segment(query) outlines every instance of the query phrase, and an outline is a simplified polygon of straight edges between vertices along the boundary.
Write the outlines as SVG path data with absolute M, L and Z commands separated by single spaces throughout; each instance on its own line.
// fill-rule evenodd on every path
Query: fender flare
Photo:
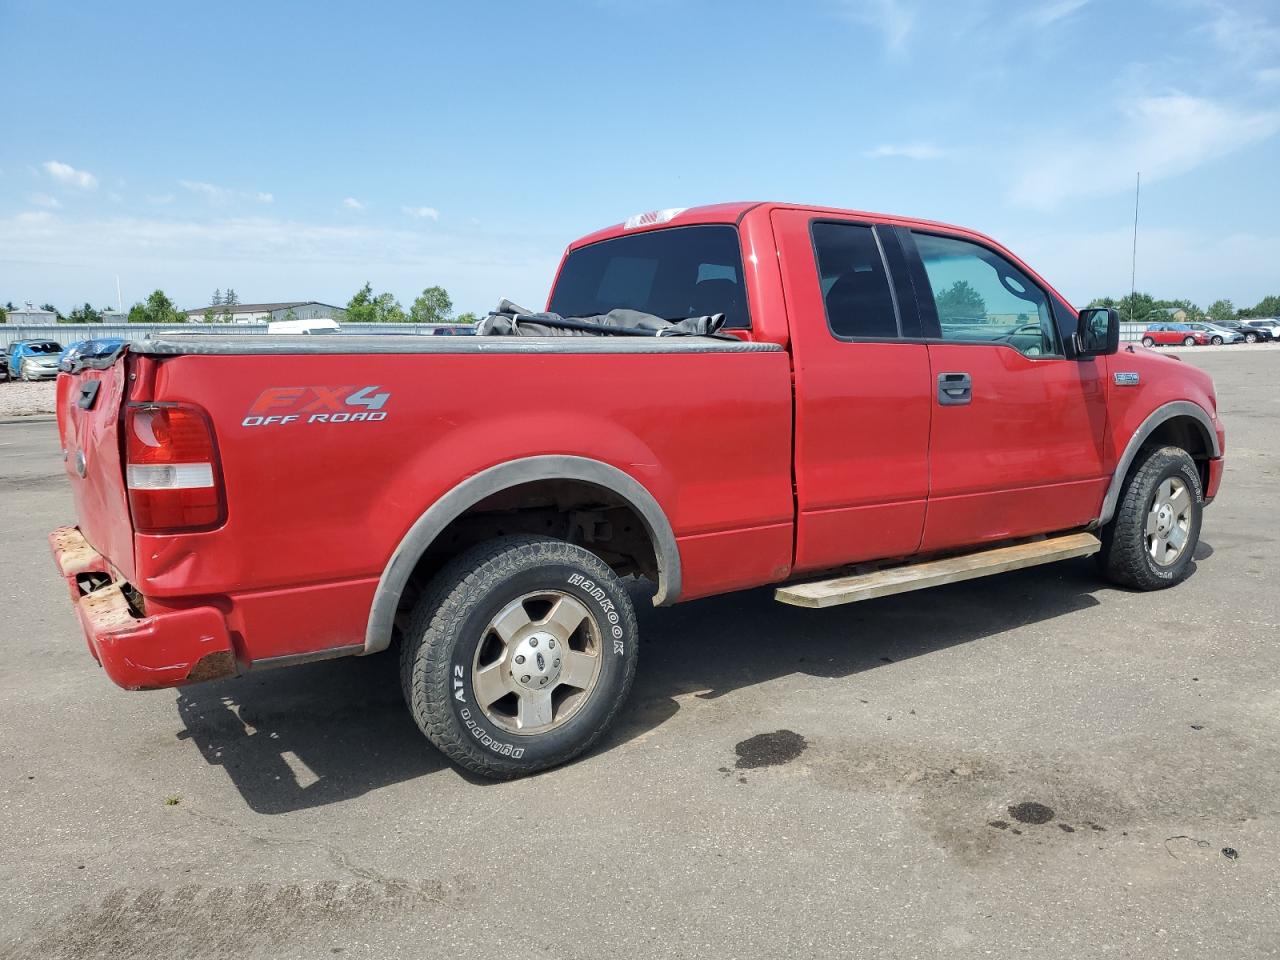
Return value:
M 548 455 L 525 458 L 496 465 L 466 479 L 439 498 L 415 521 L 396 548 L 383 571 L 375 591 L 367 627 L 363 653 L 368 654 L 384 650 L 390 645 L 395 616 L 405 587 L 415 565 L 441 532 L 465 511 L 491 495 L 528 482 L 542 480 L 577 480 L 600 487 L 623 499 L 641 517 L 653 543 L 659 574 L 655 606 L 673 604 L 681 594 L 681 558 L 671 525 L 656 499 L 640 482 L 618 468 L 599 461 L 576 456 Z
M 1202 406 L 1191 401 L 1174 401 L 1160 406 L 1143 421 L 1128 442 L 1117 464 L 1103 503 L 1097 526 L 1103 526 L 1111 521 L 1117 508 L 1127 474 L 1139 450 L 1155 430 L 1164 423 L 1177 417 L 1188 416 L 1198 422 L 1212 458 L 1222 457 L 1214 422 Z

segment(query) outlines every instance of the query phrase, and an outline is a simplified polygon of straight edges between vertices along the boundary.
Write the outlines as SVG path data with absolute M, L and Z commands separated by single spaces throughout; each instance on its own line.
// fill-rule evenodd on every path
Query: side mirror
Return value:
M 1117 352 L 1119 347 L 1120 323 L 1119 316 L 1116 310 L 1111 308 L 1090 308 L 1080 311 L 1075 339 L 1076 354 L 1081 357 L 1113 354 Z

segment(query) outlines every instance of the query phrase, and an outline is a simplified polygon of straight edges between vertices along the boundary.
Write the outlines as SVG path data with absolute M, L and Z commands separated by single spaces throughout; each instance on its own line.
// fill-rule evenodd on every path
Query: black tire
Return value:
M 401 681 L 414 720 L 432 743 L 457 764 L 474 773 L 496 779 L 510 779 L 565 763 L 589 748 L 613 722 L 632 685 L 638 657 L 638 629 L 632 604 L 618 577 L 603 561 L 583 548 L 560 540 L 527 536 L 506 536 L 472 547 L 445 565 L 417 602 L 401 646 Z M 515 734 L 495 724 L 476 703 L 471 677 L 477 649 L 495 615 L 513 601 L 542 589 L 569 595 L 586 607 L 599 628 L 599 672 L 589 695 L 561 725 L 540 734 Z
M 1250 344 L 1258 342 L 1258 335 L 1250 333 L 1245 335 L 1245 341 Z
M 1223 345 L 1223 338 L 1220 336 L 1213 336 L 1211 339 L 1211 344 L 1216 346 L 1217 345 Z
M 1184 339 L 1183 344 L 1185 346 L 1193 346 L 1197 343 L 1194 338 L 1189 336 Z
M 1144 337 L 1142 340 L 1142 346 L 1149 348 L 1153 347 L 1155 342 L 1153 338 L 1149 337 Z
M 1143 448 L 1128 476 L 1113 520 L 1101 531 L 1102 548 L 1098 556 L 1102 572 L 1112 583 L 1145 591 L 1163 589 L 1179 583 L 1187 576 L 1198 541 L 1203 515 L 1203 489 L 1198 468 L 1189 454 L 1177 446 Z M 1190 528 L 1185 546 L 1176 560 L 1167 566 L 1157 564 L 1147 548 L 1146 521 L 1160 486 L 1167 478 L 1180 478 L 1192 496 Z

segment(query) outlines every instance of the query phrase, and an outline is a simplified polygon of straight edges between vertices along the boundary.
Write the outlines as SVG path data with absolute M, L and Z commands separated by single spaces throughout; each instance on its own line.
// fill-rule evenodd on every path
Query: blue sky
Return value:
M 446 285 L 459 309 L 485 310 L 503 296 L 540 307 L 563 246 L 577 236 L 646 209 L 742 199 L 796 200 L 922 216 L 974 226 L 1006 242 L 1077 303 L 1128 290 L 1134 172 L 1144 171 L 1137 285 L 1160 296 L 1251 303 L 1280 288 L 1280 5 L 1262 0 L 971 0 L 820 0 L 782 3 L 622 0 L 570 3 L 367 3 L 63 4 L 0 0 L 5 80 L 0 92 L 0 300 L 113 303 L 118 274 L 127 304 L 162 286 L 183 307 L 202 305 L 215 288 L 235 287 L 243 301 L 313 299 L 342 303 L 367 279 L 407 303 L 427 284 Z

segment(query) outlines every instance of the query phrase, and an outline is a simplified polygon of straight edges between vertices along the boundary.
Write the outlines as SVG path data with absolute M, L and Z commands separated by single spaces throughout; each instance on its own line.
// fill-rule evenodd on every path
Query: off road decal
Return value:
M 568 584 L 581 588 L 599 605 L 609 624 L 612 637 L 614 654 L 624 655 L 623 630 L 620 623 L 619 615 L 613 603 L 607 596 L 604 590 L 589 579 L 579 574 L 574 574 L 568 578 Z
M 331 424 L 385 421 L 389 413 L 383 409 L 391 395 L 376 385 L 267 387 L 251 406 L 240 424 L 244 427 L 261 427 L 294 424 Z

